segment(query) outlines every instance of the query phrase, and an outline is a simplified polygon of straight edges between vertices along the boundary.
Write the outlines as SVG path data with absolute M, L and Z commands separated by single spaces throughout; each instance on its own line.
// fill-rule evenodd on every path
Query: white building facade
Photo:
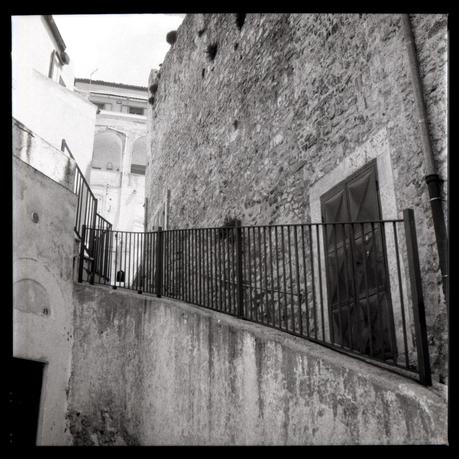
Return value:
M 147 88 L 122 84 L 76 78 L 74 87 L 98 108 L 89 182 L 90 186 L 98 201 L 98 213 L 112 224 L 114 229 L 125 231 L 144 231 L 144 211 L 146 152 L 146 128 Z
M 38 137 L 60 151 L 63 138 L 71 150 L 83 174 L 88 178 L 92 155 L 97 108 L 74 90 L 74 77 L 70 60 L 66 52 L 66 46 L 52 16 L 12 16 L 12 114 L 13 118 Z M 42 170 L 41 166 L 30 160 L 27 162 L 49 176 L 48 170 Z

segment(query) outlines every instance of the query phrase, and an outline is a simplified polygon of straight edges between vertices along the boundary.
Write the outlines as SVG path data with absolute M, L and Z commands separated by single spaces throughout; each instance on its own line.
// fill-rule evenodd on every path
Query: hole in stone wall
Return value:
M 213 61 L 215 58 L 217 53 L 218 47 L 218 43 L 211 43 L 213 44 L 209 44 L 207 48 L 207 54 L 210 61 Z
M 237 50 L 238 48 L 238 43 L 235 43 L 234 46 L 234 50 Z
M 233 122 L 233 126 L 236 131 L 238 128 L 238 120 L 234 120 Z
M 200 38 L 205 31 L 205 29 L 202 29 L 198 31 L 198 35 Z
M 246 15 L 245 13 L 237 13 L 236 16 L 236 24 L 239 30 L 241 30 L 244 24 Z
M 202 78 L 204 78 L 205 74 L 205 68 L 203 68 L 202 71 Z
M 148 100 L 149 104 L 152 105 L 153 105 L 155 99 L 152 95 Z

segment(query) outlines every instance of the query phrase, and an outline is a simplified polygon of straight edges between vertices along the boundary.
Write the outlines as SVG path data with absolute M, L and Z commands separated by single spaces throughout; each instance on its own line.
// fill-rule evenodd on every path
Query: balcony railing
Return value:
M 84 227 L 83 233 L 92 262 L 89 270 L 79 269 L 79 280 L 164 296 L 218 311 L 284 331 L 409 376 L 428 386 L 431 382 L 424 309 L 413 210 L 404 210 L 404 219 L 364 222 L 315 223 L 284 225 L 178 229 L 139 233 Z

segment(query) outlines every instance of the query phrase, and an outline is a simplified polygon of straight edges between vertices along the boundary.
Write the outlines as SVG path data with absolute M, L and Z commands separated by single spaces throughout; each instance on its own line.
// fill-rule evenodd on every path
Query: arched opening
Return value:
M 145 175 L 146 165 L 146 136 L 137 139 L 134 144 L 133 147 L 131 166 L 131 173 Z
M 94 141 L 94 148 L 93 153 L 92 168 L 112 171 L 116 172 L 120 172 L 121 157 L 123 145 L 121 137 L 116 133 L 112 131 L 108 131 L 96 134 Z

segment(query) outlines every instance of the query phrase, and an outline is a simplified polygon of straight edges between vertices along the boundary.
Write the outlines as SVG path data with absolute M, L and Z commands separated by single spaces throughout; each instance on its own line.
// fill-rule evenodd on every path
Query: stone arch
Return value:
M 125 136 L 117 131 L 108 129 L 96 133 L 94 140 L 93 156 L 92 163 L 92 168 L 97 169 L 109 170 L 119 172 L 121 168 L 121 161 L 124 145 Z
M 147 159 L 146 150 L 146 135 L 141 137 L 137 138 L 133 145 L 131 165 L 131 173 L 141 174 L 144 175 L 145 173 Z

